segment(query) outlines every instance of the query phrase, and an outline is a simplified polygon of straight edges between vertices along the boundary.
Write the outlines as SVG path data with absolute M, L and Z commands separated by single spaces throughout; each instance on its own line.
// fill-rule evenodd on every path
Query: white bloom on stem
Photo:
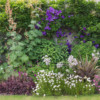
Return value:
M 42 95 L 45 97 L 46 95 L 47 94 Z
M 64 65 L 62 64 L 64 63 L 60 62 L 56 64 L 57 68 L 60 68 Z
M 46 55 L 43 57 L 42 56 L 43 62 L 45 62 L 46 65 L 49 65 L 51 61 L 51 58 Z
M 67 70 L 65 71 L 69 73 L 70 72 L 69 69 L 65 69 Z
M 96 54 L 92 53 L 92 57 L 96 56 L 94 55 Z
M 40 70 L 41 73 L 45 72 L 45 70 Z
M 96 52 L 96 49 L 92 54 L 93 59 L 97 61 L 98 59 L 99 61 L 100 53 L 98 52 Z
M 39 93 L 36 93 L 36 95 L 39 95 Z
M 98 56 L 100 53 L 98 52 L 97 53 Z
M 71 54 L 68 59 L 69 66 L 72 68 L 72 67 L 77 65 L 78 63 L 76 59 L 77 58 L 74 58 Z

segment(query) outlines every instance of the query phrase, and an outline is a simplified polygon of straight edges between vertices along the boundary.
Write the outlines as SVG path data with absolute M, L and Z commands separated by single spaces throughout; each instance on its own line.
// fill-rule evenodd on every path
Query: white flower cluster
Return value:
M 83 78 L 78 75 L 71 75 L 65 79 L 64 78 L 65 85 L 65 89 L 67 84 L 67 88 L 68 87 L 71 89 L 69 90 L 74 89 L 76 90 L 80 85 L 82 90 L 84 87 L 86 89 L 88 87 L 89 92 L 93 86 L 94 88 L 94 84 L 91 84 L 91 79 L 89 78 L 86 79 L 87 82 L 84 86 L 83 83 L 84 83 Z
M 77 58 L 74 58 L 71 54 L 68 59 L 69 67 L 71 67 L 72 69 L 72 67 L 77 65 L 78 63 L 76 59 Z
M 64 65 L 62 64 L 64 63 L 60 62 L 56 64 L 57 68 L 60 68 Z
M 51 89 L 52 92 L 61 92 L 62 90 L 62 88 L 66 90 L 64 91 L 69 90 L 67 91 L 72 91 L 73 89 L 77 91 L 76 89 L 80 86 L 78 85 L 82 86 L 81 89 L 83 88 L 83 89 L 88 87 L 88 88 L 90 92 L 91 88 L 95 85 L 91 84 L 91 82 L 90 78 L 87 78 L 87 84 L 83 85 L 84 82 L 82 77 L 81 77 L 77 75 L 70 75 L 65 78 L 64 75 L 59 72 L 60 73 L 54 73 L 53 71 L 47 72 L 44 70 L 43 70 L 39 72 L 37 76 L 38 82 L 36 82 L 36 89 L 33 90 L 33 92 L 36 92 L 36 95 L 41 95 L 41 92 L 39 91 L 45 91 L 43 95 L 42 93 L 43 96 L 48 94 L 45 93 L 47 92 L 47 88 Z M 46 90 L 43 90 L 43 88 L 45 85 Z
M 49 55 L 44 55 L 46 56 L 42 57 L 43 61 L 43 63 L 44 61 L 46 65 L 50 65 L 51 59 L 51 58 L 47 56 Z
M 60 73 L 54 73 L 53 71 L 47 72 L 44 70 L 40 70 L 40 71 L 37 76 L 38 82 L 34 82 L 36 83 L 36 89 L 33 89 L 33 92 L 36 92 L 36 95 L 38 95 L 40 94 L 38 91 L 43 88 L 42 87 L 41 83 L 42 84 L 44 85 L 45 84 L 51 85 L 50 86 L 52 90 L 53 91 L 57 91 L 55 92 L 60 91 L 61 91 L 60 85 L 61 83 L 62 78 L 64 75 L 59 72 Z M 45 95 L 46 97 L 46 93 L 44 95 L 43 93 L 43 97 Z
M 99 60 L 100 54 L 98 51 L 97 53 L 95 49 L 92 54 L 92 56 L 96 61 Z

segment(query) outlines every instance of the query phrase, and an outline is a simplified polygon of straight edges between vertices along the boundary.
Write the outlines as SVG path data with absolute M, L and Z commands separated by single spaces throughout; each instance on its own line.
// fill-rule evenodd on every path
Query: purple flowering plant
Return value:
M 80 31 L 79 30 L 79 35 L 75 36 L 74 35 L 75 40 L 76 40 L 80 42 L 80 41 L 84 41 L 82 42 L 85 43 L 88 41 L 91 41 L 93 45 L 95 48 L 99 48 L 100 47 L 99 43 L 98 45 L 95 40 L 91 38 L 91 35 L 88 31 L 86 27 L 82 27 L 84 28 Z
M 65 17 L 66 16 L 62 15 L 62 11 L 61 10 L 57 10 L 52 7 L 49 7 L 46 11 L 45 17 L 44 15 L 42 19 L 41 17 L 41 23 L 40 23 L 42 27 L 41 30 L 42 30 L 42 34 L 45 36 L 48 35 L 46 36 L 52 37 L 53 34 L 54 36 L 54 32 L 56 36 L 57 34 L 57 37 L 62 36 L 63 36 L 64 32 L 63 34 L 62 31 L 60 29 L 62 25 L 62 21 Z M 39 28 L 37 27 L 36 27 L 37 29 Z

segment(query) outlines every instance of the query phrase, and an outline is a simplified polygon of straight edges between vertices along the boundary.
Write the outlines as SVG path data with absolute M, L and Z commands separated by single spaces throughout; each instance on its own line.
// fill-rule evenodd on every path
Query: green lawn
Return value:
M 0 100 L 100 100 L 100 95 L 92 95 L 88 96 L 77 96 L 79 97 L 71 96 L 66 96 L 52 97 L 54 96 L 48 97 L 41 97 L 27 96 L 0 96 Z

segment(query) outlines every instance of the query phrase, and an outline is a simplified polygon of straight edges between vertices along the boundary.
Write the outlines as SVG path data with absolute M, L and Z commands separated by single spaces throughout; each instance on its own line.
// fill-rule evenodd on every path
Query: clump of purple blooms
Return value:
M 52 25 L 57 24 L 56 21 L 56 20 L 60 19 L 64 19 L 66 17 L 63 15 L 61 15 L 62 11 L 61 10 L 57 10 L 52 7 L 49 7 L 46 12 L 46 18 L 42 18 L 41 21 L 43 21 L 43 24 L 45 20 L 46 23 L 43 27 L 45 28 L 42 30 L 42 34 L 45 36 L 46 36 L 48 32 L 53 32 L 58 33 L 57 36 L 58 37 L 64 35 L 60 32 L 62 31 L 58 32 L 59 30 L 59 28 L 55 30 L 52 30 L 52 26 L 51 28 L 52 24 L 54 24 Z M 37 25 L 36 28 L 38 29 Z M 40 24 L 40 23 L 39 22 L 39 24 Z M 56 28 L 57 28 L 57 27 L 56 26 Z M 58 31 L 57 32 L 57 30 L 58 30 Z
M 63 12 L 60 10 L 55 10 L 55 9 L 51 7 L 50 6 L 48 10 L 47 8 L 46 14 L 47 18 L 46 16 L 46 20 L 50 22 L 54 21 L 54 20 L 59 18 L 59 15 Z M 63 17 L 64 19 L 64 16 Z
M 88 30 L 86 29 L 88 28 L 84 27 L 83 28 L 81 31 L 81 35 L 78 37 L 79 36 L 74 36 L 74 38 L 79 38 L 80 39 L 84 42 L 82 43 L 86 43 L 87 42 L 85 38 L 87 38 L 87 36 L 90 36 L 90 33 L 85 32 Z M 99 44 L 96 44 L 94 40 L 93 39 L 92 44 L 93 44 L 95 48 L 99 48 Z
M 70 42 L 67 40 L 66 46 L 67 44 L 69 54 L 70 54 L 72 50 L 72 46 Z
M 57 37 L 61 37 L 65 36 L 65 32 L 63 32 L 61 28 L 57 30 L 56 35 Z

